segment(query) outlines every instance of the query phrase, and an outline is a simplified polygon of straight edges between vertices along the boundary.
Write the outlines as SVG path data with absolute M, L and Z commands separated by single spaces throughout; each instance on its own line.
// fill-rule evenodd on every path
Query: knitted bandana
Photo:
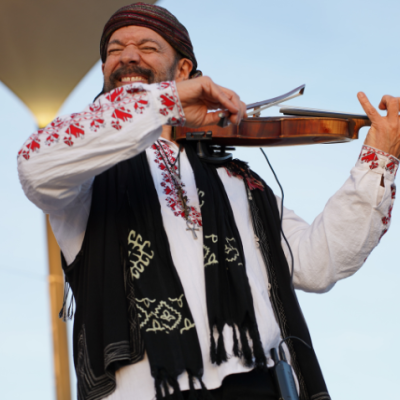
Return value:
M 133 25 L 145 27 L 154 31 L 164 38 L 178 53 L 187 58 L 193 62 L 193 68 L 191 72 L 191 77 L 200 76 L 201 72 L 197 70 L 197 61 L 194 54 L 193 47 L 187 29 L 168 11 L 164 8 L 159 6 L 147 4 L 140 2 L 125 6 L 116 11 L 107 22 L 103 31 L 100 44 L 100 53 L 102 61 L 105 62 L 108 42 L 113 32 L 125 26 Z

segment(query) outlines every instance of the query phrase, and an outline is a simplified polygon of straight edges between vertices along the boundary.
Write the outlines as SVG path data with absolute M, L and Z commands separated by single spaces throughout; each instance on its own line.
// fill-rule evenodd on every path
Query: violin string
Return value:
M 280 189 L 281 193 L 281 203 L 280 224 L 280 230 L 289 250 L 290 255 L 291 259 L 290 282 L 293 290 L 294 290 L 293 284 L 294 264 L 294 259 L 292 251 L 289 243 L 283 231 L 282 224 L 283 220 L 284 200 L 284 193 L 283 188 L 266 154 L 262 148 L 260 148 L 260 149 L 264 156 L 271 170 Z

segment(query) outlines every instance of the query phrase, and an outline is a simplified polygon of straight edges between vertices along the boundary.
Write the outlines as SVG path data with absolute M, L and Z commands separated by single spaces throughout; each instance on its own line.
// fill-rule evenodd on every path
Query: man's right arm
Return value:
M 26 141 L 18 155 L 18 168 L 20 180 L 25 193 L 29 199 L 46 213 L 54 214 L 70 205 L 78 198 L 81 190 L 87 189 L 94 177 L 121 161 L 128 159 L 138 154 L 150 145 L 161 135 L 162 125 L 184 125 L 185 118 L 174 81 L 159 84 L 149 85 L 132 84 L 121 87 L 101 96 L 92 104 L 87 107 L 83 112 L 57 118 L 45 128 L 38 131 Z
M 24 191 L 28 198 L 46 213 L 55 214 L 69 206 L 78 196 L 83 186 L 87 188 L 95 176 L 120 162 L 139 154 L 160 136 L 163 125 L 185 125 L 192 128 L 216 124 L 219 120 L 219 112 L 210 110 L 224 109 L 226 115 L 231 123 L 239 124 L 246 111 L 246 107 L 237 94 L 216 84 L 208 76 L 179 82 L 164 82 L 150 85 L 140 84 L 132 84 L 117 88 L 102 96 L 82 112 L 65 117 L 58 118 L 46 127 L 31 135 L 20 151 L 18 159 L 18 167 L 19 175 Z

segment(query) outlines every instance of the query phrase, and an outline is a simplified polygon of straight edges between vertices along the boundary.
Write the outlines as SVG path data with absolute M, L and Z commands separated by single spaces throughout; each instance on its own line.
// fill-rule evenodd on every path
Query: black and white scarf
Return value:
M 121 240 L 126 240 L 130 272 L 141 329 L 159 399 L 163 398 L 161 387 L 168 396 L 168 385 L 177 390 L 177 378 L 184 371 L 188 372 L 191 383 L 195 377 L 200 383 L 203 369 L 200 347 L 195 326 L 182 285 L 172 260 L 168 240 L 164 229 L 158 197 L 146 161 L 139 166 L 137 160 L 132 160 L 130 174 L 136 173 L 143 179 L 139 191 L 136 182 L 128 179 L 126 191 L 126 202 L 120 212 L 123 223 Z M 225 190 L 215 167 L 210 167 L 199 160 L 191 146 L 186 146 L 186 151 L 193 169 L 198 190 L 202 192 L 202 211 L 205 285 L 208 317 L 210 330 L 210 355 L 212 362 L 218 365 L 227 360 L 227 350 L 242 359 L 247 366 L 266 367 L 266 359 L 259 336 L 251 292 L 246 272 L 242 243 Z M 233 349 L 225 349 L 222 331 L 226 324 L 230 326 L 233 338 Z M 191 260 L 187 259 L 188 268 Z

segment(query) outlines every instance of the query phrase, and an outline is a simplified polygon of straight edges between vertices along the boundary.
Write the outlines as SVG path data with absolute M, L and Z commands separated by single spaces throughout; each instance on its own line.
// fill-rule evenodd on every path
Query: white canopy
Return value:
M 99 58 L 99 43 L 103 27 L 110 16 L 120 7 L 135 0 L 34 0 L 1 0 L 0 5 L 0 80 L 12 90 L 29 108 L 35 116 L 40 127 L 44 126 L 52 120 L 69 94 Z M 154 4 L 157 0 L 140 0 L 146 3 Z

